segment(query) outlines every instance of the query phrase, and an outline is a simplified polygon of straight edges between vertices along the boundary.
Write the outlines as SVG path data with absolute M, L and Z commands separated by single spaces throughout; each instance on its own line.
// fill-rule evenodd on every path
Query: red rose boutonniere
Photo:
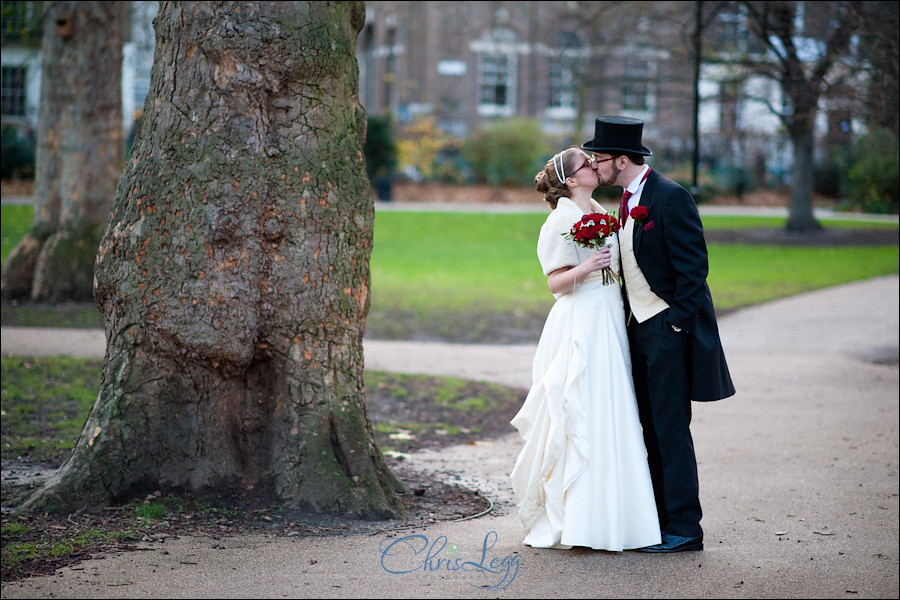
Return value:
M 599 249 L 607 245 L 608 238 L 619 230 L 619 222 L 614 214 L 591 213 L 586 215 L 572 226 L 569 232 L 562 234 L 564 238 L 571 240 L 578 245 L 588 248 Z M 603 284 L 608 285 L 618 280 L 616 276 L 609 266 L 602 270 Z
M 634 219 L 636 224 L 638 224 L 648 216 L 649 212 L 647 207 L 638 205 L 631 209 L 629 214 L 632 219 Z

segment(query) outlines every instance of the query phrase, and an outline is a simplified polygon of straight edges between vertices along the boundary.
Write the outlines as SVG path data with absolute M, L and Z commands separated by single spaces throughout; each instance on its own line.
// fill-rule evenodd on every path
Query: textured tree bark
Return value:
M 101 504 L 158 489 L 202 495 L 234 493 L 275 500 L 293 508 L 371 518 L 400 515 L 399 483 L 384 464 L 365 409 L 362 338 L 367 311 L 374 204 L 362 156 L 366 117 L 357 97 L 356 37 L 365 19 L 362 2 L 161 2 L 156 22 L 157 40 L 150 94 L 96 262 L 96 297 L 105 318 L 108 348 L 100 394 L 71 457 L 47 486 L 26 502 L 24 508 L 58 511 Z
M 93 299 L 93 275 L 94 263 L 124 160 L 124 143 L 121 89 L 122 49 L 126 30 L 124 2 L 47 2 L 42 43 L 42 78 L 35 180 L 35 215 L 33 228 L 9 255 L 2 277 L 2 293 L 5 298 L 37 301 L 88 300 Z

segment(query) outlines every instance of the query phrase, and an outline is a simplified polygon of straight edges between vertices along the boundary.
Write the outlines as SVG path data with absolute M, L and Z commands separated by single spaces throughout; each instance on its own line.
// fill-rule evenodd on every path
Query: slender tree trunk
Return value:
M 776 79 L 790 102 L 790 111 L 786 114 L 780 109 L 776 111 L 789 131 L 794 151 L 793 186 L 786 229 L 798 233 L 821 231 L 822 227 L 814 217 L 812 200 L 814 169 L 813 157 L 815 122 L 820 97 L 838 82 L 852 73 L 854 59 L 863 56 L 856 50 L 865 4 L 879 5 L 884 3 L 836 2 L 753 1 L 740 3 L 742 12 L 747 16 L 750 35 L 760 44 L 768 49 L 762 61 L 749 60 L 744 64 L 763 77 Z M 816 48 L 814 59 L 810 57 L 809 48 Z M 868 63 L 870 59 L 866 57 L 863 62 Z M 877 14 L 885 13 L 878 8 Z
M 235 493 L 279 501 L 292 508 L 367 517 L 395 516 L 402 511 L 396 492 L 400 485 L 384 464 L 365 409 L 362 338 L 367 310 L 374 204 L 362 156 L 366 117 L 358 101 L 355 43 L 365 15 L 362 2 L 162 2 L 156 19 L 157 43 L 150 94 L 97 259 L 96 295 L 106 321 L 107 353 L 100 394 L 71 457 L 52 480 L 26 504 L 26 508 L 60 511 L 83 505 L 93 506 L 157 489 L 203 494 Z
M 810 119 L 809 124 L 797 125 L 790 130 L 794 153 L 794 166 L 792 170 L 793 178 L 788 220 L 786 224 L 786 230 L 794 232 L 810 232 L 823 230 L 821 225 L 814 217 L 812 194 L 813 190 L 813 175 L 814 127 Z
M 66 2 L 47 2 L 42 49 L 42 77 L 35 179 L 35 214 L 33 228 L 10 254 L 3 271 L 2 292 L 5 298 L 39 301 L 92 300 L 94 262 L 115 192 L 124 157 L 123 118 L 121 104 L 121 80 L 122 50 L 125 32 L 125 7 L 123 2 Z

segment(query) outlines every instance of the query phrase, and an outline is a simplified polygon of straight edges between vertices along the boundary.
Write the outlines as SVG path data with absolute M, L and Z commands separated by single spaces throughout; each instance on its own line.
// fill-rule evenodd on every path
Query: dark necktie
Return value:
M 626 189 L 624 189 L 620 209 L 620 227 L 624 227 L 629 215 L 628 208 L 628 204 L 630 197 L 634 194 Z M 650 170 L 651 169 L 647 169 L 642 178 L 641 183 L 647 180 Z
M 620 209 L 620 226 L 624 227 L 628 217 L 628 202 L 632 194 L 630 191 L 626 190 L 623 193 Z

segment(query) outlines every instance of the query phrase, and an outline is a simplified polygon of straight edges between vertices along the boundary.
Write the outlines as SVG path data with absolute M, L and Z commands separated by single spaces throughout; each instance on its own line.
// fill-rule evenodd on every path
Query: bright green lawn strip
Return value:
M 0 214 L 2 218 L 2 234 L 0 234 L 0 250 L 2 250 L 2 261 L 4 264 L 9 253 L 25 236 L 31 229 L 33 222 L 33 217 L 34 211 L 33 206 L 27 205 L 3 205 Z
M 402 309 L 422 313 L 438 311 L 454 313 L 502 311 L 545 311 L 552 301 L 536 255 L 536 242 L 544 214 L 410 213 L 379 213 L 376 218 L 372 261 L 372 307 L 376 310 Z M 710 285 L 718 308 L 744 306 L 805 291 L 898 272 L 898 246 L 811 247 L 710 244 Z M 718 228 L 731 229 L 744 217 L 711 217 L 708 221 Z M 762 226 L 779 219 L 748 218 Z
M 373 301 L 378 307 L 387 308 L 491 311 L 520 309 L 533 310 L 546 304 L 548 295 L 545 280 L 537 260 L 536 240 L 545 216 L 530 214 L 513 214 L 509 215 L 450 213 L 384 213 L 376 215 L 374 244 L 371 262 Z
M 371 259 L 373 312 L 410 311 L 420 315 L 504 312 L 544 312 L 553 304 L 536 256 L 536 241 L 546 213 L 498 213 L 376 212 L 374 245 Z M 718 307 L 744 306 L 798 292 L 898 272 L 897 246 L 824 248 L 710 245 L 710 284 Z M 31 225 L 32 206 L 3 205 L 4 256 Z M 709 230 L 784 226 L 784 218 L 770 217 L 704 217 L 704 226 Z M 853 220 L 827 220 L 826 227 L 859 228 L 864 224 Z M 866 228 L 898 228 L 894 223 L 864 223 Z
M 717 309 L 723 309 L 749 306 L 814 290 L 896 273 L 900 262 L 899 246 L 851 246 L 816 248 L 803 247 L 709 244 L 710 271 L 708 281 Z
M 709 231 L 716 230 L 770 229 L 783 229 L 786 225 L 788 219 L 781 217 L 753 216 L 704 216 L 702 220 L 704 229 Z M 824 229 L 876 229 L 897 230 L 899 225 L 895 222 L 889 222 L 878 220 L 829 218 L 818 220 Z

